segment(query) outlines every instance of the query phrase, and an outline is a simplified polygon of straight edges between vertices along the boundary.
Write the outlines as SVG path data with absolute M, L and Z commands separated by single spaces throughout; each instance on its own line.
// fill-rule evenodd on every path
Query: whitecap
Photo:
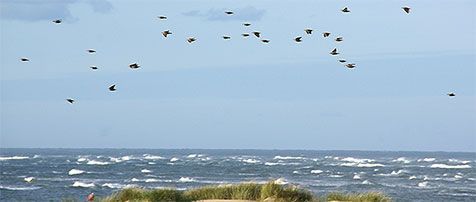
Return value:
M 373 184 L 373 183 L 367 180 L 365 180 L 361 183 L 364 184 L 369 185 Z
M 174 157 L 170 159 L 170 162 L 174 162 L 179 161 L 179 158 Z
M 93 183 L 87 183 L 76 181 L 70 186 L 75 187 L 90 188 L 95 186 L 95 184 Z
M 293 171 L 293 174 L 299 174 L 301 172 L 297 171 Z
M 145 181 L 146 183 L 159 182 L 159 180 L 151 178 L 152 179 L 146 179 Z
M 29 157 L 27 156 L 14 156 L 10 157 L 0 157 L 0 161 L 11 160 L 20 160 L 29 159 Z
M 105 162 L 93 160 L 90 160 L 86 163 L 89 165 L 108 165 L 109 163 L 110 162 Z
M 38 155 L 34 155 L 33 158 L 40 158 L 42 156 Z
M 153 171 L 146 169 L 142 169 L 141 172 L 144 173 L 150 173 Z
M 136 178 L 132 178 L 131 181 L 134 182 L 139 182 L 140 180 Z
M 123 161 L 127 161 L 133 158 L 131 157 L 133 156 L 125 156 L 121 157 L 122 162 Z
M 117 163 L 123 162 L 122 161 L 120 158 L 110 157 L 110 161 Z
M 190 154 L 185 158 L 196 158 L 198 155 L 199 154 Z
M 436 158 L 422 158 L 424 159 L 419 159 L 416 161 L 421 162 L 423 161 L 424 162 L 432 162 L 436 160 Z
M 344 176 L 342 175 L 336 175 L 333 174 L 329 175 L 329 177 L 334 178 L 340 178 Z
M 414 176 L 410 176 L 409 179 L 410 180 L 416 179 L 418 177 Z
M 454 178 L 457 179 L 461 179 L 464 178 L 460 175 L 455 175 Z
M 321 170 L 311 170 L 310 172 L 313 174 L 319 174 L 324 172 Z
M 458 163 L 467 164 L 471 162 L 472 161 L 465 160 L 451 159 L 447 160 L 450 162 Z
M 274 183 L 280 185 L 284 185 L 288 184 L 287 180 L 284 178 L 279 178 L 275 180 Z
M 355 167 L 363 167 L 367 168 L 376 167 L 384 167 L 384 165 L 383 164 L 373 163 L 343 163 L 339 165 L 342 165 L 340 166 Z
M 376 160 L 370 159 L 362 159 L 350 157 L 346 157 L 346 158 L 341 159 L 341 161 L 344 161 L 356 163 L 374 162 Z
M 153 162 L 148 162 L 149 165 L 155 165 L 157 163 Z
M 68 175 L 76 175 L 84 173 L 85 171 L 77 169 L 71 169 L 68 173 Z
M 411 163 L 409 162 L 412 162 L 404 157 L 400 157 L 394 160 L 391 161 L 394 162 L 400 162 L 406 164 Z
M 180 182 L 184 182 L 182 183 L 191 182 L 195 182 L 196 180 L 192 178 L 186 177 L 182 177 L 177 181 Z
M 274 159 L 287 160 L 298 160 L 305 159 L 304 157 L 300 157 L 286 156 L 275 156 Z
M 421 187 L 425 187 L 429 184 L 427 183 L 429 182 L 426 181 L 418 183 L 418 185 L 416 186 Z
M 25 177 L 24 180 L 26 182 L 30 183 L 36 178 L 32 177 Z
M 85 158 L 82 157 L 77 159 L 78 162 L 82 162 L 87 160 L 89 159 Z
M 0 190 L 8 190 L 17 191 L 21 191 L 36 190 L 41 188 L 42 187 L 38 187 L 32 186 L 34 187 L 29 187 L 13 186 L 6 186 L 0 185 Z
M 433 164 L 429 167 L 432 168 L 436 168 L 453 169 L 462 169 L 471 168 L 471 166 L 469 165 L 455 165 L 439 164 Z
M 105 183 L 101 186 L 103 187 L 107 187 L 113 189 L 121 189 L 125 187 L 126 186 L 118 183 Z
M 253 159 L 246 159 L 242 160 L 243 162 L 251 164 L 255 164 L 261 162 L 259 160 Z
M 144 159 L 151 160 L 155 160 L 166 159 L 164 157 L 151 155 L 147 154 L 142 155 L 144 156 Z
M 280 163 L 266 162 L 265 161 L 265 165 L 270 166 L 278 165 Z
M 356 180 L 361 179 L 361 176 L 357 174 L 354 174 L 353 179 Z

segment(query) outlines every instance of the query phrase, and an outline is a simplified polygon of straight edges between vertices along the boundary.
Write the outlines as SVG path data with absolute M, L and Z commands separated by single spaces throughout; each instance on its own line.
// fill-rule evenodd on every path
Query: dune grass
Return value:
M 115 193 L 108 197 L 99 200 L 97 201 L 110 202 L 122 201 L 139 202 L 172 201 L 187 202 L 210 199 L 237 200 L 265 201 L 282 202 L 300 202 L 339 201 L 370 202 L 385 202 L 392 201 L 388 197 L 380 193 L 374 192 L 355 194 L 331 193 L 323 197 L 315 197 L 309 191 L 292 186 L 285 186 L 277 184 L 273 182 L 270 182 L 265 184 L 245 183 L 233 185 L 213 186 L 208 186 L 182 191 L 171 189 L 146 189 L 132 188 L 124 189 Z

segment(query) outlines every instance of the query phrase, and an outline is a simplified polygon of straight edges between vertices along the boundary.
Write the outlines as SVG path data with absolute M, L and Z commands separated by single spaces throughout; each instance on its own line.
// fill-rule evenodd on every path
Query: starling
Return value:
M 304 30 L 306 34 L 312 34 L 312 31 L 314 30 L 307 28 L 309 29 L 306 29 Z
M 136 63 L 133 63 L 128 66 L 132 69 L 137 69 L 141 66 Z
M 192 37 L 189 37 L 187 40 L 188 43 L 192 43 L 192 42 L 196 41 L 196 38 Z
M 298 43 L 302 42 L 302 38 L 300 35 L 299 37 L 297 37 L 293 40 Z
M 115 89 L 116 85 L 114 84 L 109 87 L 109 91 L 114 92 L 112 91 L 116 91 L 116 87 Z
M 166 30 L 162 32 L 162 34 L 165 38 L 166 37 L 170 34 L 173 34 L 168 30 Z

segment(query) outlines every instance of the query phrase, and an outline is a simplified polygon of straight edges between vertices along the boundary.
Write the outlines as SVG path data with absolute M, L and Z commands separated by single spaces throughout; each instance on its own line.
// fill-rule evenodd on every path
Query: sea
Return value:
M 369 151 L 271 150 L 230 150 L 158 149 L 9 149 L 1 148 L 0 153 L 0 201 L 58 201 L 75 199 L 79 201 L 85 201 L 86 196 L 92 192 L 98 197 L 105 197 L 121 189 L 130 187 L 151 188 L 173 188 L 182 190 L 209 185 L 219 185 L 244 182 L 264 183 L 271 181 L 281 184 L 295 185 L 311 191 L 319 197 L 331 192 L 344 192 L 348 193 L 376 191 L 384 193 L 396 201 L 476 201 L 476 153 L 446 152 L 403 152 Z

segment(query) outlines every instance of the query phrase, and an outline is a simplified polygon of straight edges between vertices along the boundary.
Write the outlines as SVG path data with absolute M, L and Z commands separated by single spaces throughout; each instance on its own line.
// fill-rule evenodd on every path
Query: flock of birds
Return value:
M 339 59 L 338 62 L 345 64 L 345 67 L 352 69 L 356 67 L 356 63 L 349 63 L 344 59 Z M 170 30 L 166 30 L 162 32 L 163 37 L 167 38 L 169 35 L 174 34 Z M 305 34 L 309 35 L 313 34 L 314 29 L 307 28 L 303 30 Z M 189 43 L 194 43 L 198 39 L 194 37 L 189 37 L 185 40 Z M 330 51 L 329 55 L 335 56 L 340 54 L 336 48 Z M 136 63 L 131 63 L 133 64 L 129 64 L 129 68 L 136 69 L 140 68 L 140 65 Z M 405 13 L 409 15 L 411 8 L 407 6 L 401 7 Z M 261 38 L 261 32 L 257 31 L 253 31 L 252 33 L 256 38 Z M 108 90 L 112 92 L 116 91 L 116 84 L 114 84 L 110 86 L 109 85 Z M 347 7 L 341 8 L 341 12 L 345 13 L 349 13 L 352 11 Z M 293 39 L 297 43 L 302 43 L 302 36 L 298 36 Z M 323 32 L 322 35 L 325 39 L 326 38 L 330 37 L 331 33 L 329 32 Z M 343 42 L 343 37 L 339 36 L 334 39 L 334 41 L 339 42 Z M 57 19 L 52 21 L 53 23 L 58 24 L 62 24 L 62 19 Z M 96 53 L 96 50 L 92 49 L 88 49 L 87 51 L 90 55 Z M 30 61 L 27 57 L 23 57 L 19 59 L 23 62 L 28 62 Z M 67 98 L 66 101 L 71 104 L 72 104 L 76 101 L 71 98 Z M 225 11 L 224 13 L 227 15 L 234 15 L 234 11 Z M 225 35 L 221 37 L 225 40 L 230 40 L 232 37 Z M 271 41 L 268 39 L 261 39 L 261 42 L 266 44 Z M 167 20 L 167 16 L 162 15 L 157 18 L 163 20 Z M 240 35 L 245 38 L 250 36 L 250 33 L 244 33 Z M 456 96 L 456 93 L 450 92 L 446 94 L 451 97 Z M 246 27 L 251 26 L 251 23 L 246 22 L 242 25 Z M 96 66 L 90 66 L 91 70 L 96 70 L 99 68 Z

